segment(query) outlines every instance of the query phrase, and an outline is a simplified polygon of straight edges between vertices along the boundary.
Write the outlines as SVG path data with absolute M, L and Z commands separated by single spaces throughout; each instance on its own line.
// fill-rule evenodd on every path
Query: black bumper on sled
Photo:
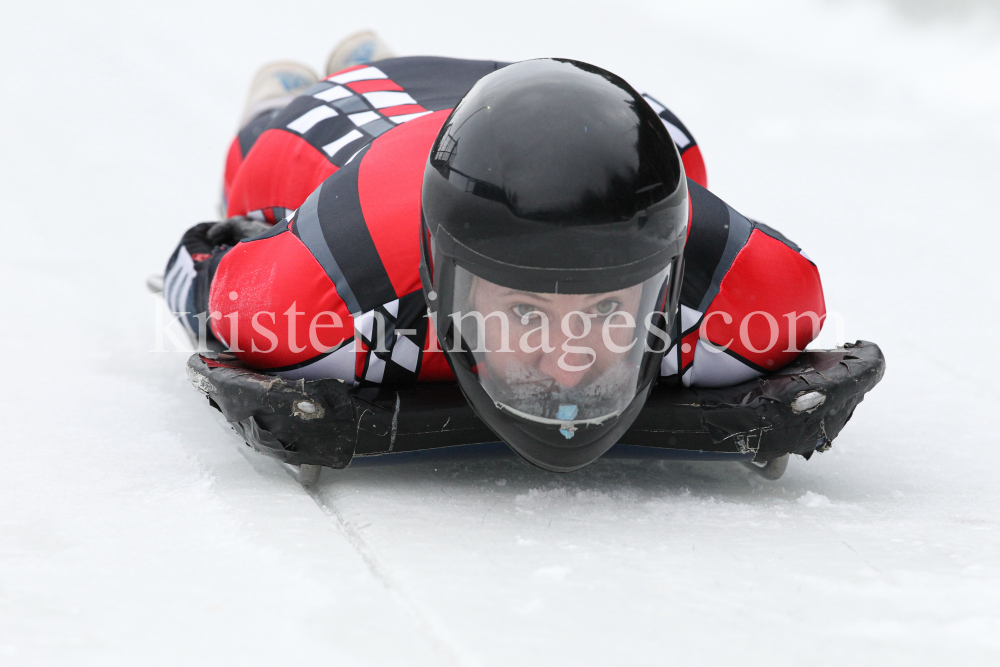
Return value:
M 497 441 L 497 436 L 477 418 L 455 383 L 427 383 L 399 389 L 349 388 L 339 380 L 291 381 L 255 372 L 226 352 L 210 358 L 195 354 L 187 362 L 188 377 L 254 449 L 292 465 L 311 464 L 344 469 L 355 455 L 373 455 Z M 765 462 L 791 452 L 805 456 L 828 449 L 865 395 L 884 377 L 885 360 L 877 344 L 861 341 L 833 350 L 807 351 L 779 372 L 726 389 L 702 389 L 656 386 L 639 416 L 620 443 L 680 451 L 752 456 L 754 461 Z

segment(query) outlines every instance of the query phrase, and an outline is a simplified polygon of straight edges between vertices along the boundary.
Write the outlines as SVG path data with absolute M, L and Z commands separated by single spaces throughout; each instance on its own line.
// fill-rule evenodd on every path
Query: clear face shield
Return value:
M 660 326 L 659 312 L 673 267 L 673 263 L 641 283 L 609 292 L 589 294 L 556 294 L 524 291 L 497 285 L 456 265 L 451 300 L 452 340 L 474 359 L 473 371 L 498 409 L 541 424 L 559 425 L 563 437 L 572 438 L 578 426 L 601 423 L 621 413 L 634 399 L 639 388 L 643 356 L 650 348 L 651 334 L 664 339 Z

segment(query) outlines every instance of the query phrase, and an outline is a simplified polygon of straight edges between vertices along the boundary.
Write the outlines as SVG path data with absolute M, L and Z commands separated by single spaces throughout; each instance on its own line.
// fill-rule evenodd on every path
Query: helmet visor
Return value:
M 641 283 L 608 292 L 587 294 L 562 294 L 530 292 L 495 284 L 456 265 L 452 295 L 443 295 L 452 306 L 449 338 L 467 354 L 483 388 L 499 409 L 531 421 L 559 425 L 568 438 L 578 425 L 597 424 L 617 415 L 629 405 L 639 389 L 642 356 L 651 349 L 651 335 L 666 340 L 657 308 L 662 304 L 672 265 L 668 266 Z

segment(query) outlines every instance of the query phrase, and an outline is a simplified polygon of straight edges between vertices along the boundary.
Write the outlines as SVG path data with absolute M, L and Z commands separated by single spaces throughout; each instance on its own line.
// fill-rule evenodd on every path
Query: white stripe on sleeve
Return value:
M 373 107 L 378 109 L 396 106 L 418 104 L 410 95 L 405 92 L 395 91 L 376 91 L 363 94 L 364 96 Z
M 367 67 L 347 72 L 333 77 L 326 79 L 334 83 L 343 84 L 357 81 L 388 78 L 387 75 L 375 67 Z
M 354 141 L 363 137 L 364 135 L 359 131 L 355 129 L 335 141 L 323 146 L 323 150 L 331 157 L 343 148 Z
M 321 121 L 337 116 L 339 112 L 328 106 L 324 105 L 313 109 L 306 113 L 287 125 L 288 128 L 300 134 L 304 134 Z
M 415 119 L 426 115 L 432 113 L 432 111 L 425 111 L 416 113 L 400 115 L 389 117 L 389 121 L 390 120 L 398 124 L 401 124 Z
M 326 102 L 330 102 L 352 96 L 353 92 L 341 86 L 335 86 L 312 96 L 315 98 Z

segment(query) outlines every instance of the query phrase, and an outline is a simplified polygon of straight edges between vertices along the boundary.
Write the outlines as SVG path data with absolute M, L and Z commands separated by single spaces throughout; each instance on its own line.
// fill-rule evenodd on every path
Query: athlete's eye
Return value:
M 526 318 L 529 318 L 534 315 L 540 315 L 541 311 L 537 307 L 530 304 L 520 303 L 512 306 L 512 311 L 518 318 L 522 320 Z
M 593 306 L 592 309 L 598 316 L 607 316 L 616 311 L 620 307 L 620 303 L 616 300 L 610 299 L 606 299 Z

